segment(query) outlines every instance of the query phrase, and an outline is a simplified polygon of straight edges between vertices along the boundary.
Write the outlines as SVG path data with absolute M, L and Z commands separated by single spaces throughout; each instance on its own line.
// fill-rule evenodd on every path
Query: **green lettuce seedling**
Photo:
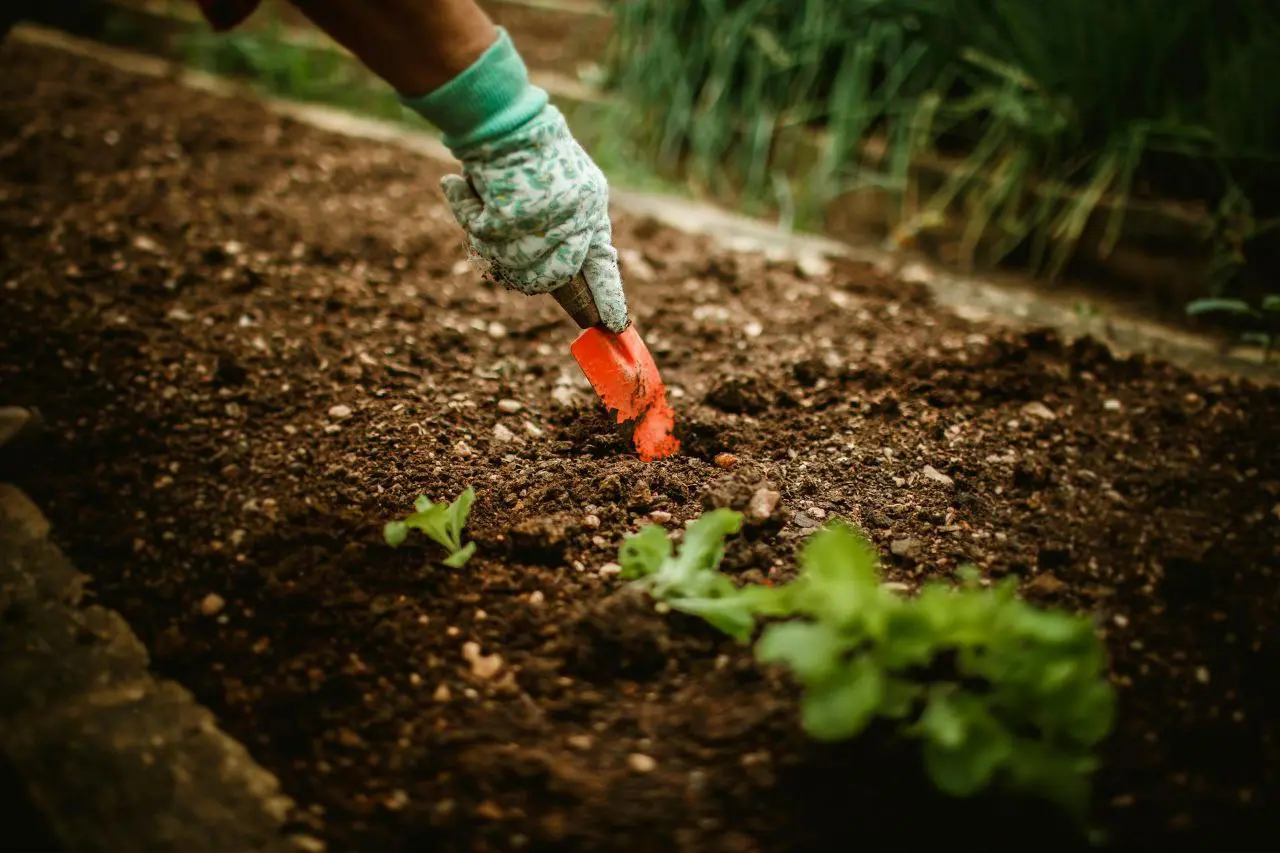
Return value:
M 702 516 L 687 528 L 679 549 L 674 549 L 664 529 L 656 525 L 648 525 L 624 540 L 618 555 L 623 577 L 673 609 L 699 617 L 740 642 L 747 642 L 754 631 L 757 613 L 766 607 L 764 599 L 771 590 L 761 587 L 741 589 L 717 569 L 724 555 L 724 537 L 740 531 L 743 518 L 740 513 L 727 509 L 716 509 Z
M 462 568 L 474 553 L 476 546 L 474 541 L 462 546 L 461 536 L 475 496 L 473 488 L 469 487 L 451 504 L 434 503 L 424 496 L 419 496 L 415 503 L 415 512 L 403 520 L 388 522 L 384 527 L 384 540 L 393 548 L 403 544 L 410 529 L 417 529 L 448 550 L 448 556 L 441 562 L 452 568 Z
M 899 721 L 901 734 L 922 740 L 925 766 L 937 787 L 951 795 L 968 796 L 996 783 L 1047 798 L 1083 818 L 1089 804 L 1089 777 L 1097 765 L 1092 751 L 1110 730 L 1114 717 L 1115 693 L 1106 677 L 1105 651 L 1089 619 L 1041 609 L 1016 597 L 1016 581 L 1009 579 L 987 590 L 979 585 L 976 570 L 965 571 L 959 589 L 937 581 L 926 584 L 917 598 L 898 595 L 880 584 L 876 552 L 860 534 L 839 523 L 814 534 L 800 555 L 800 574 L 789 590 L 794 620 L 766 627 L 756 649 L 760 661 L 786 664 L 803 687 L 802 718 L 804 729 L 817 740 L 839 740 L 857 735 L 877 716 Z
M 677 552 L 661 528 L 647 527 L 625 540 L 619 554 L 624 576 L 673 608 L 700 617 L 741 642 L 749 641 L 760 618 L 782 617 L 765 628 L 754 650 L 759 661 L 786 665 L 802 687 L 801 723 L 815 740 L 834 741 L 858 736 L 876 717 L 896 721 L 900 734 L 921 741 L 925 766 L 935 784 L 946 793 L 966 797 L 994 784 L 1050 799 L 1084 820 L 1096 745 L 1110 732 L 1116 696 L 1106 676 L 1105 651 L 1089 619 L 1038 608 L 1017 598 L 1013 579 L 984 590 L 974 569 L 963 569 L 960 588 L 930 581 L 915 598 L 900 595 L 881 584 L 877 551 L 857 530 L 843 523 L 832 523 L 810 537 L 801 553 L 798 579 L 782 587 L 738 586 L 718 571 L 726 536 L 740 530 L 740 514 L 716 509 L 690 526 Z

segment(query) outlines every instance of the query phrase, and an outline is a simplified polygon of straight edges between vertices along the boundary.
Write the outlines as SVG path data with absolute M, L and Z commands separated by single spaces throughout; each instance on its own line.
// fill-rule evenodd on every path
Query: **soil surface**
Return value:
M 39 406 L 52 427 L 42 444 L 0 465 L 45 507 L 66 550 L 152 648 L 154 669 L 189 686 L 299 801 L 296 823 L 340 850 L 802 850 L 909 847 L 928 841 L 1021 849 L 1078 843 L 1051 813 L 1003 797 L 957 802 L 931 792 L 911 748 L 875 731 L 844 747 L 810 745 L 797 727 L 796 687 L 696 621 L 658 615 L 610 573 L 622 536 L 652 517 L 675 529 L 711 505 L 741 506 L 765 486 L 782 492 L 775 516 L 731 542 L 725 568 L 748 580 L 788 577 L 796 545 L 825 517 L 857 521 L 886 553 L 886 579 L 912 586 L 972 561 L 992 577 L 1017 574 L 1034 600 L 1097 613 L 1111 652 L 1122 713 L 1097 780 L 1097 817 L 1116 849 L 1253 849 L 1275 845 L 1280 801 L 1279 715 L 1280 393 L 1240 382 L 1206 381 L 1157 362 L 1116 358 L 1100 343 L 973 325 L 931 305 L 925 290 L 846 264 L 822 280 L 760 257 L 727 254 L 648 222 L 620 218 L 616 228 L 635 316 L 676 396 L 686 453 L 644 465 L 597 409 L 567 350 L 576 331 L 553 303 L 497 290 L 462 261 L 462 242 L 436 187 L 442 166 L 396 148 L 329 135 L 272 115 L 254 103 L 217 98 L 13 42 L 0 51 L 0 284 L 0 402 Z M 469 529 L 480 550 L 464 570 L 442 568 L 439 549 L 418 537 L 397 551 L 381 542 L 381 524 L 407 511 L 419 493 L 448 500 L 471 484 L 478 496 Z

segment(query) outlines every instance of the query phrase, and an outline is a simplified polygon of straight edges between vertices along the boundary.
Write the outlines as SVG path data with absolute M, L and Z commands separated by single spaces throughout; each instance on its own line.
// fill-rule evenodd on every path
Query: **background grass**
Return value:
M 887 189 L 899 200 L 898 223 L 906 230 L 926 227 L 946 210 L 962 210 L 967 225 L 960 248 L 963 260 L 995 262 L 1017 251 L 1049 277 L 1061 272 L 1087 228 L 1100 229 L 1103 252 L 1114 246 L 1122 230 L 1127 199 L 1157 197 L 1194 203 L 1212 213 L 1216 262 L 1208 289 L 1217 294 L 1241 286 L 1246 262 L 1268 253 L 1259 220 L 1280 215 L 1280 86 L 1280 4 L 1265 0 L 1224 4 L 1210 0 L 1070 0 L 690 0 L 627 0 L 613 4 L 617 36 L 610 55 L 609 84 L 643 116 L 637 123 L 652 163 L 703 192 L 733 197 L 749 208 L 778 210 L 803 225 L 817 223 L 831 200 L 864 187 Z M 940 155 L 963 161 L 940 186 L 923 184 L 916 169 L 922 157 Z M 816 152 L 798 145 L 804 130 L 821 132 Z M 865 145 L 872 137 L 884 142 L 885 157 L 868 158 Z

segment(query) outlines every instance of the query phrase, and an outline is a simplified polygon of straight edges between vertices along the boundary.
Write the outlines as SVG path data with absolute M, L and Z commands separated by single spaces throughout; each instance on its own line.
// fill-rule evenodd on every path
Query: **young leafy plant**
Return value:
M 959 589 L 937 581 L 928 583 L 915 599 L 898 595 L 880 584 L 876 552 L 854 529 L 837 523 L 813 535 L 800 555 L 800 575 L 789 587 L 791 611 L 798 619 L 766 627 L 755 651 L 760 661 L 786 664 L 804 688 L 802 719 L 805 730 L 818 740 L 839 740 L 857 735 L 877 716 L 899 721 L 901 734 L 922 740 L 925 768 L 941 791 L 967 797 L 995 783 L 1049 799 L 1082 819 L 1087 811 L 1094 749 L 1110 730 L 1114 715 L 1114 691 L 1107 679 L 1103 647 L 1089 619 L 1042 609 L 1016 598 L 1016 581 L 1009 579 L 987 590 L 979 586 L 976 571 L 967 571 Z
M 424 496 L 419 496 L 415 503 L 415 512 L 402 520 L 389 522 L 384 527 L 384 539 L 393 549 L 404 543 L 410 529 L 417 529 L 448 550 L 448 556 L 442 561 L 447 567 L 461 568 L 473 555 L 476 547 L 474 541 L 462 546 L 461 537 L 475 496 L 473 488 L 469 487 L 452 503 L 434 503 Z
M 662 526 L 648 525 L 623 541 L 619 558 L 623 577 L 673 609 L 699 617 L 740 642 L 748 642 L 755 628 L 757 613 L 766 606 L 764 600 L 772 590 L 765 587 L 740 588 L 717 569 L 724 555 L 724 538 L 741 530 L 742 514 L 728 509 L 717 509 L 703 515 L 686 529 L 680 548 L 675 549 Z
M 758 661 L 786 665 L 802 687 L 802 727 L 816 740 L 833 741 L 856 737 L 877 717 L 896 721 L 900 734 L 922 741 L 925 766 L 936 786 L 949 794 L 966 797 L 995 783 L 1052 800 L 1083 820 L 1087 810 L 1094 749 L 1110 730 L 1114 713 L 1114 692 L 1106 677 L 1104 649 L 1088 619 L 1042 609 L 1018 599 L 1012 578 L 988 590 L 980 587 L 975 569 L 966 570 L 958 590 L 939 582 L 929 582 L 915 599 L 899 595 L 880 583 L 877 551 L 859 532 L 843 523 L 832 523 L 808 539 L 801 555 L 798 579 L 782 587 L 737 586 L 717 570 L 724 553 L 724 537 L 739 530 L 742 517 L 728 510 L 712 511 L 690 526 L 681 547 L 675 551 L 662 528 L 647 527 L 625 541 L 619 554 L 625 576 L 674 609 L 700 617 L 741 642 L 749 641 L 760 617 L 784 617 L 766 627 L 755 648 Z

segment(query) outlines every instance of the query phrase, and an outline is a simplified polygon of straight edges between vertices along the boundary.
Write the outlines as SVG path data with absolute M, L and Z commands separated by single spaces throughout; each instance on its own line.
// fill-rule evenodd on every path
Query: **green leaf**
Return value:
M 772 625 L 765 629 L 755 649 L 756 658 L 763 663 L 782 663 L 789 667 L 800 682 L 808 684 L 821 681 L 830 677 L 839 665 L 845 644 L 833 627 L 826 623 L 791 621 Z
M 743 515 L 733 510 L 720 508 L 704 514 L 687 529 L 682 543 L 674 558 L 667 561 L 662 570 L 665 583 L 678 588 L 684 585 L 695 584 L 698 573 L 716 569 L 723 557 L 725 537 L 741 530 Z
M 448 547 L 455 552 L 461 548 L 461 536 L 475 498 L 475 493 L 473 488 L 469 486 L 448 508 L 446 522 L 447 532 L 450 543 Z
M 1011 626 L 1023 641 L 1051 645 L 1068 645 L 1078 642 L 1081 638 L 1092 634 L 1092 627 L 1088 621 L 1066 613 L 1041 609 L 1019 603 L 1005 610 L 1004 616 L 1011 622 Z
M 930 741 L 945 749 L 952 750 L 957 748 L 964 742 L 967 731 L 967 722 L 960 710 L 950 698 L 955 685 L 946 685 L 932 691 L 932 696 L 919 720 L 920 730 Z
M 408 526 L 402 521 L 387 522 L 384 526 L 384 539 L 389 546 L 393 548 L 399 547 L 406 540 L 408 533 Z
M 409 529 L 417 529 L 449 552 L 445 564 L 459 568 L 471 557 L 475 549 L 473 544 L 466 548 L 462 547 L 461 536 L 475 496 L 474 489 L 468 487 L 452 504 L 434 503 L 425 496 L 419 496 L 415 501 L 415 512 L 402 520 L 391 522 L 384 526 L 384 539 L 394 548 L 405 542 Z
M 404 523 L 407 527 L 421 531 L 434 541 L 446 548 L 453 551 L 447 528 L 448 505 L 441 503 L 439 504 L 429 504 L 426 510 L 416 512 L 404 519 Z
M 1114 723 L 1116 708 L 1115 689 L 1103 676 L 1083 686 L 1074 694 L 1074 701 L 1070 708 L 1071 718 L 1067 731 L 1071 737 L 1081 744 L 1092 745 L 1101 742 L 1110 731 Z
M 1264 297 L 1261 304 L 1262 310 L 1268 312 L 1280 312 L 1280 294 L 1271 294 Z
M 887 678 L 885 685 L 885 692 L 881 703 L 880 714 L 891 719 L 903 719 L 911 715 L 919 698 L 924 692 L 923 686 L 902 678 Z
M 801 577 L 804 583 L 802 596 L 797 602 L 798 608 L 815 616 L 821 621 L 830 621 L 841 626 L 873 619 L 879 615 L 875 606 L 878 601 L 878 559 L 875 551 L 867 540 L 846 524 L 838 522 L 828 525 L 810 537 L 800 555 Z
M 450 568 L 460 568 L 464 566 L 474 554 L 476 549 L 476 543 L 472 541 L 462 548 L 452 553 L 441 562 Z
M 689 598 L 675 598 L 669 600 L 670 606 L 674 609 L 703 619 L 711 625 L 741 643 L 746 643 L 754 632 L 756 623 L 755 613 L 750 601 L 739 594 L 729 594 L 722 597 Z
M 1196 316 L 1208 313 L 1227 313 L 1235 315 L 1261 316 L 1260 312 L 1255 309 L 1246 302 L 1238 299 L 1208 298 L 1191 301 L 1186 307 L 1186 314 Z
M 884 697 L 885 677 L 871 656 L 865 655 L 841 666 L 829 679 L 807 687 L 802 700 L 802 725 L 806 732 L 816 740 L 825 741 L 843 740 L 859 734 L 873 719 Z
M 882 664 L 891 671 L 897 671 L 911 667 L 926 665 L 932 661 L 938 650 L 941 638 L 937 627 L 929 617 L 929 612 L 911 601 L 906 605 L 891 609 L 887 612 L 884 640 L 879 653 Z
M 1090 776 L 1097 768 L 1097 761 L 1086 753 L 1065 751 L 1042 742 L 1023 738 L 1017 740 L 1006 764 L 1010 783 L 1017 788 L 1043 797 L 1055 803 L 1080 820 L 1087 814 L 1090 797 Z
M 622 578 L 629 580 L 635 580 L 657 573 L 665 561 L 669 559 L 672 553 L 672 545 L 664 529 L 657 525 L 648 525 L 626 538 L 618 552 Z
M 946 709 L 935 712 L 934 726 L 925 730 L 924 758 L 926 769 L 939 790 L 954 796 L 968 796 L 987 786 L 998 769 L 1013 756 L 1013 738 L 989 713 L 978 698 L 964 694 L 958 694 L 944 700 Z M 927 715 L 939 699 L 935 697 L 931 702 Z M 957 741 L 957 730 L 962 733 Z
M 779 586 L 751 585 L 741 588 L 738 593 L 758 617 L 787 617 L 795 613 L 793 584 Z

